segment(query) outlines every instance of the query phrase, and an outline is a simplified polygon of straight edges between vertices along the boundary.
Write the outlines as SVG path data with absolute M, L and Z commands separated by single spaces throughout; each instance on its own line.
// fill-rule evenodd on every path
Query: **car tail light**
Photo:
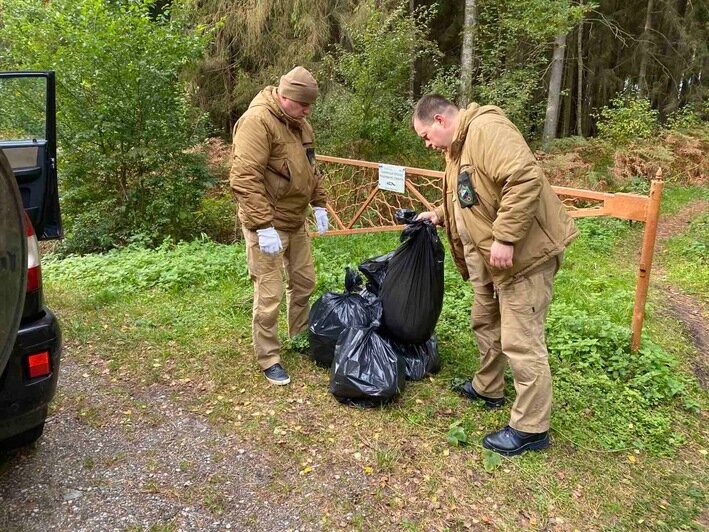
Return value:
M 44 351 L 38 353 L 32 354 L 27 357 L 28 374 L 31 379 L 48 375 L 51 372 L 50 363 L 49 351 Z
M 37 291 L 41 288 L 42 281 L 41 276 L 40 255 L 38 241 L 31 221 L 25 212 L 24 216 L 25 220 L 26 235 L 28 247 L 28 272 L 26 293 Z

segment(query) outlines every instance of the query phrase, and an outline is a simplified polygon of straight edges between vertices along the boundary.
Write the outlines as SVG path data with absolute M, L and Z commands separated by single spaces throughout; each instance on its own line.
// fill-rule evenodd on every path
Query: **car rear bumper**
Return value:
M 47 416 L 47 408 L 55 393 L 57 384 L 61 353 L 61 334 L 58 322 L 54 314 L 45 307 L 40 318 L 22 323 L 20 327 L 12 354 L 0 379 L 0 440 L 14 436 L 41 424 Z M 28 374 L 27 361 L 28 355 L 48 350 L 50 361 L 50 373 L 44 376 L 30 379 Z

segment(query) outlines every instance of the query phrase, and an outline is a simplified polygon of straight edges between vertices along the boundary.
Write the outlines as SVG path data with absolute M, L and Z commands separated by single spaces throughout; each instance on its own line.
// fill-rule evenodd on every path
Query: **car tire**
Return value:
M 0 441 L 0 451 L 5 452 L 32 445 L 40 438 L 43 433 L 45 422 L 43 421 L 42 423 L 23 432 L 4 440 Z

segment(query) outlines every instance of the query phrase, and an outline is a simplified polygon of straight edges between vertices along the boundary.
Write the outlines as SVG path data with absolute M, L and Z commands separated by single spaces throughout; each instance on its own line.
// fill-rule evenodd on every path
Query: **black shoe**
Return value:
M 267 380 L 273 384 L 278 385 L 286 385 L 290 383 L 290 378 L 288 374 L 282 366 L 278 362 L 272 366 L 265 370 L 264 369 L 264 374 Z
M 540 433 L 530 433 L 519 431 L 508 426 L 496 432 L 490 433 L 483 438 L 483 447 L 494 451 L 505 456 L 512 456 L 521 454 L 529 450 L 539 450 L 548 447 L 550 443 L 548 431 Z
M 494 409 L 499 408 L 503 405 L 505 401 L 504 397 L 502 398 L 491 398 L 483 396 L 477 393 L 473 387 L 471 380 L 466 380 L 461 389 L 460 388 L 461 393 L 469 399 L 474 400 L 480 400 L 484 401 L 487 408 Z

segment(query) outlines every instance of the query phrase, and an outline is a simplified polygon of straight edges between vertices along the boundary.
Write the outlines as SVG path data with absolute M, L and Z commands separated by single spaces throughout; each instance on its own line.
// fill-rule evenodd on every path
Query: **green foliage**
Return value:
M 290 338 L 288 344 L 291 351 L 301 354 L 306 354 L 310 351 L 310 346 L 309 335 L 307 331 L 304 331 Z
M 227 246 L 204 240 L 175 244 L 167 239 L 157 248 L 150 250 L 135 245 L 113 250 L 106 253 L 83 256 L 69 256 L 65 258 L 49 255 L 45 257 L 42 265 L 44 274 L 54 282 L 66 287 L 80 288 L 87 291 L 105 291 L 117 294 L 127 294 L 145 291 L 149 289 L 176 290 L 199 286 L 210 288 L 216 287 L 226 279 L 234 276 L 248 280 L 246 267 L 245 252 L 242 246 Z
M 615 142 L 626 142 L 636 139 L 646 139 L 655 133 L 658 127 L 658 111 L 653 109 L 649 100 L 633 94 L 622 94 L 611 101 L 611 106 L 606 106 L 601 109 L 597 116 L 599 120 L 597 124 L 600 137 Z
M 63 206 L 68 237 L 67 250 L 79 252 L 98 250 L 127 242 L 138 233 L 141 241 L 156 244 L 169 234 L 177 239 L 195 236 L 192 226 L 192 214 L 199 206 L 204 189 L 210 181 L 203 158 L 186 151 L 200 134 L 202 117 L 188 104 L 188 95 L 179 77 L 180 72 L 201 54 L 208 35 L 200 31 L 189 31 L 177 17 L 171 18 L 167 11 L 156 17 L 150 13 L 152 1 L 109 3 L 99 0 L 59 0 L 48 3 L 37 0 L 19 0 L 6 6 L 0 40 L 7 45 L 0 54 L 0 67 L 7 70 L 55 70 L 57 74 L 57 105 L 59 137 L 59 165 Z
M 450 425 L 447 434 L 447 440 L 450 445 L 455 446 L 459 446 L 464 445 L 468 443 L 468 437 L 465 431 L 464 427 L 461 426 L 462 421 L 456 421 Z
M 207 235 L 210 239 L 218 242 L 227 243 L 235 241 L 239 236 L 236 232 L 235 222 L 236 220 L 236 203 L 231 195 L 224 195 L 222 196 L 206 196 L 202 198 L 201 203 L 198 209 L 195 213 L 193 223 L 195 232 Z
M 668 265 L 668 276 L 670 280 L 677 284 L 684 290 L 699 297 L 702 301 L 709 302 L 709 214 L 703 213 L 690 221 L 686 232 L 672 237 L 665 243 L 662 258 Z
M 544 75 L 539 75 L 549 64 L 549 44 L 559 33 L 568 33 L 594 4 L 579 5 L 566 0 L 536 0 L 521 2 L 510 0 L 500 0 L 493 2 L 479 2 L 475 38 L 477 73 L 473 81 L 473 97 L 479 103 L 496 105 L 502 108 L 524 135 L 529 135 L 543 122 L 546 102 L 539 94 L 546 94 Z
M 592 314 L 575 308 L 567 303 L 558 303 L 552 307 L 547 323 L 549 352 L 553 357 L 557 357 L 559 362 L 568 367 L 588 374 L 601 375 L 613 382 L 622 382 L 630 389 L 640 394 L 648 405 L 654 406 L 672 398 L 684 390 L 684 386 L 676 377 L 677 361 L 648 340 L 644 342 L 637 353 L 630 354 L 630 334 L 628 328 L 615 324 L 608 315 L 598 309 Z
M 666 125 L 668 129 L 681 131 L 690 129 L 700 125 L 706 121 L 709 116 L 709 104 L 705 101 L 702 106 L 698 105 L 687 105 L 682 107 L 668 116 Z
M 545 105 L 541 102 L 535 103 L 535 96 L 540 87 L 540 80 L 535 69 L 530 67 L 523 67 L 509 71 L 505 71 L 487 83 L 481 83 L 475 87 L 476 101 L 482 104 L 496 105 L 502 108 L 510 120 L 514 122 L 523 134 L 529 134 L 532 127 L 544 115 Z
M 0 79 L 0 141 L 7 140 L 19 140 L 40 139 L 46 137 L 45 126 L 45 104 L 46 100 L 45 87 L 45 80 L 38 78 L 19 78 L 9 79 Z
M 460 89 L 460 67 L 457 65 L 446 67 L 442 67 L 428 83 L 422 93 L 425 94 L 433 93 L 442 95 L 451 101 L 456 101 L 458 93 Z
M 501 455 L 493 451 L 488 449 L 483 449 L 483 466 L 486 472 L 490 473 L 499 468 L 502 464 L 502 459 Z
M 381 160 L 401 160 L 401 153 L 423 152 L 423 148 L 413 132 L 409 122 L 412 103 L 408 97 L 409 77 L 413 63 L 420 57 L 437 55 L 436 48 L 426 37 L 428 23 L 433 13 L 432 8 L 420 8 L 413 14 L 408 14 L 406 5 L 402 5 L 390 13 L 377 9 L 373 2 L 365 2 L 359 8 L 364 22 L 360 25 L 349 26 L 350 47 L 337 46 L 334 52 L 325 58 L 325 72 L 329 79 L 324 96 L 316 107 L 312 122 L 318 134 L 321 152 Z

